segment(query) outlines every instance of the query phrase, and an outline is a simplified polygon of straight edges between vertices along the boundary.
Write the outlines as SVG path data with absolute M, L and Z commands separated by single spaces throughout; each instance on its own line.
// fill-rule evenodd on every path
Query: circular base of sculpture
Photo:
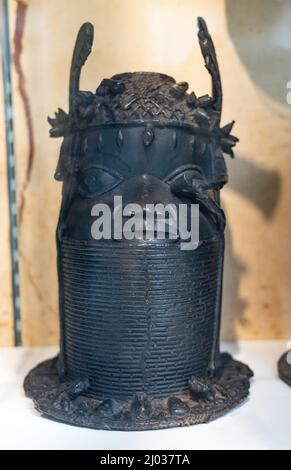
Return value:
M 278 362 L 278 367 L 279 377 L 286 383 L 290 386 L 291 386 L 291 364 L 290 359 L 288 362 L 287 360 L 287 356 L 289 356 L 289 360 L 291 357 L 291 350 L 288 351 L 282 355 Z
M 86 396 L 86 391 L 90 385 L 88 380 L 84 378 L 72 381 L 60 381 L 57 366 L 57 357 L 41 363 L 30 372 L 25 379 L 24 384 L 25 393 L 28 397 L 32 398 L 38 411 L 47 417 L 70 424 L 98 429 L 117 430 L 147 430 L 190 425 L 208 422 L 222 415 L 243 401 L 248 396 L 250 381 L 253 373 L 247 366 L 235 360 L 227 353 L 223 353 L 213 377 L 206 379 L 191 378 L 188 390 L 177 396 L 171 396 L 162 399 L 152 398 L 143 393 L 138 393 L 129 400 L 125 401 L 112 399 L 98 400 Z

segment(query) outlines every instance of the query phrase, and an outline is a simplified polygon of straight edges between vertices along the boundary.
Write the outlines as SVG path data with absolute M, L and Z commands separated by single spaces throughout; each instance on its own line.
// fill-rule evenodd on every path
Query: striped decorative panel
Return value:
M 89 376 L 91 387 L 88 394 L 100 398 L 111 396 L 125 398 L 137 392 L 145 392 L 152 396 L 165 396 L 186 389 L 188 379 L 193 375 L 201 376 L 208 366 L 212 344 L 218 267 L 218 240 L 205 243 L 193 251 L 181 251 L 178 243 L 146 244 L 113 241 L 85 242 L 65 238 L 60 247 L 64 300 L 62 316 L 65 333 L 64 356 L 68 376 L 72 378 Z

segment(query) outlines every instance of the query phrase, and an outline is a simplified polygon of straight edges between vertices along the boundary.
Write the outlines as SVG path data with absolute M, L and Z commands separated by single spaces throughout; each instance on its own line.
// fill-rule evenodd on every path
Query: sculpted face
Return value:
M 73 188 L 68 207 L 65 222 L 66 231 L 78 238 L 89 239 L 92 222 L 91 210 L 95 204 L 106 204 L 112 208 L 115 196 L 122 196 L 123 205 L 131 203 L 139 204 L 143 208 L 148 204 L 174 204 L 178 207 L 179 203 L 189 204 L 197 202 L 195 192 L 183 191 L 183 183 L 178 192 L 172 189 L 177 181 L 183 182 L 187 190 L 187 178 L 205 183 L 211 179 L 210 148 L 209 139 L 195 135 L 191 129 L 172 126 L 148 126 L 144 124 L 136 125 L 132 124 L 123 126 L 103 126 L 89 130 L 83 132 L 80 146 L 78 170 L 73 176 L 68 175 L 66 184 L 71 183 Z
M 98 196 L 109 191 L 128 179 L 142 175 L 150 175 L 168 184 L 172 179 L 188 169 L 195 169 L 200 173 L 202 178 L 207 178 L 207 167 L 206 142 L 200 139 L 201 147 L 203 153 L 195 148 L 195 138 L 192 132 L 186 129 L 182 130 L 161 127 L 147 128 L 143 125 L 133 125 L 112 129 L 104 127 L 99 130 L 94 130 L 87 132 L 83 139 L 80 154 L 79 180 L 82 187 L 84 196 L 91 197 Z M 96 176 L 96 187 L 91 187 L 86 177 L 90 172 Z M 149 139 L 148 143 L 145 143 L 145 138 Z
M 161 204 L 197 203 L 204 207 L 200 215 L 204 236 L 208 237 L 207 232 L 216 229 L 212 219 L 219 217 L 219 208 L 214 206 L 218 199 L 218 191 L 227 180 L 227 173 L 222 150 L 230 152 L 236 140 L 230 133 L 233 122 L 223 128 L 219 128 L 220 114 L 219 81 L 216 85 L 218 98 L 212 98 L 207 95 L 197 98 L 194 93 L 187 93 L 188 86 L 186 82 L 176 83 L 174 79 L 164 74 L 145 72 L 117 74 L 110 79 L 104 79 L 98 87 L 95 93 L 77 91 L 71 104 L 73 111 L 68 115 L 59 109 L 55 119 L 49 119 L 52 125 L 51 136 L 64 136 L 56 178 L 64 181 L 64 210 L 62 214 L 62 230 L 70 229 L 70 235 L 83 239 L 90 239 L 91 210 L 94 205 L 103 203 L 112 207 L 115 196 L 122 196 L 124 204 L 135 203 L 143 207 L 147 204 Z M 206 223 L 213 226 L 205 231 L 203 227 Z

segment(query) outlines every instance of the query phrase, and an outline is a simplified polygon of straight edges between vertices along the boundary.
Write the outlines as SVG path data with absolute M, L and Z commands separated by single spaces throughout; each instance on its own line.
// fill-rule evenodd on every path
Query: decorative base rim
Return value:
M 291 365 L 290 360 L 288 363 L 287 358 L 288 354 L 289 354 L 291 358 L 291 350 L 285 352 L 280 358 L 278 362 L 278 369 L 279 377 L 286 383 L 290 386 L 291 386 Z
M 170 396 L 165 399 L 150 398 L 143 393 L 136 394 L 132 399 L 125 401 L 112 399 L 98 400 L 86 396 L 86 391 L 89 387 L 89 382 L 86 378 L 72 381 L 60 381 L 57 364 L 58 357 L 43 362 L 30 371 L 24 382 L 25 395 L 33 399 L 36 408 L 44 416 L 63 422 L 74 425 L 98 429 L 135 431 L 140 430 L 150 430 L 190 425 L 208 422 L 224 414 L 243 401 L 248 396 L 251 377 L 253 373 L 246 365 L 233 359 L 228 353 L 222 353 L 220 357 L 214 376 L 206 379 L 191 378 L 188 391 L 176 396 Z

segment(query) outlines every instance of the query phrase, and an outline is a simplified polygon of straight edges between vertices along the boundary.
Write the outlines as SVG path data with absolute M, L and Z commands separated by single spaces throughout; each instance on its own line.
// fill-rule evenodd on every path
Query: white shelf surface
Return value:
M 32 348 L 0 348 L 0 449 L 81 449 L 126 450 L 140 449 L 145 450 L 232 449 L 291 449 L 291 388 L 277 378 L 277 360 L 288 347 L 287 341 L 248 341 L 236 343 L 224 343 L 222 349 L 231 352 L 235 358 L 248 364 L 253 369 L 255 376 L 252 381 L 249 399 L 241 405 L 222 417 L 210 423 L 181 428 L 153 431 L 125 432 L 95 430 L 75 427 L 60 423 L 41 417 L 34 407 L 32 401 L 24 396 L 22 383 L 27 372 L 39 362 L 56 355 L 58 349 L 54 347 Z

